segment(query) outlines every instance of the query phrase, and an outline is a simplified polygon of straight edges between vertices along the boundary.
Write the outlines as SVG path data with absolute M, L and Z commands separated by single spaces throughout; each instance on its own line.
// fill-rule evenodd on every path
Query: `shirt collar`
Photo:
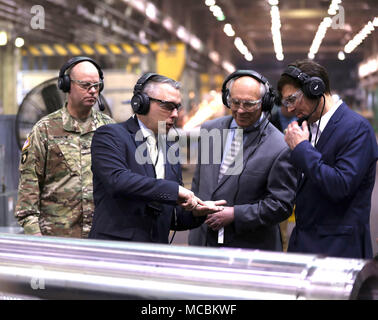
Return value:
M 153 130 L 148 129 L 141 120 L 137 117 L 138 122 L 140 129 L 142 132 L 144 138 L 148 138 L 146 137 L 153 135 L 151 136 L 155 137 L 153 132 L 151 131 Z
M 323 132 L 325 128 L 332 116 L 340 106 L 343 102 L 340 98 L 331 108 L 328 112 L 323 115 L 319 120 L 315 122 L 316 126 L 319 126 L 319 121 L 320 123 L 319 131 L 322 132 Z

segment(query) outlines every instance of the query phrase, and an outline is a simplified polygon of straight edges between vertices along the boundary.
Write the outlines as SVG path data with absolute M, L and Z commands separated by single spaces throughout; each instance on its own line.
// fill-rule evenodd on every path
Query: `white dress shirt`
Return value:
M 343 102 L 340 98 L 332 107 L 329 111 L 322 116 L 319 120 L 310 125 L 311 137 L 311 143 L 314 147 L 319 140 L 321 135 L 332 116 Z M 320 126 L 319 128 L 319 124 L 320 122 Z

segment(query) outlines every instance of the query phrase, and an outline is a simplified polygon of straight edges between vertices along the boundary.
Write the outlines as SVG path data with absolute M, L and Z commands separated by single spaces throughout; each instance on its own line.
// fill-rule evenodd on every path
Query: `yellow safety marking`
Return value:
M 129 54 L 132 54 L 134 51 L 133 47 L 126 43 L 122 43 L 121 45 L 124 50 Z
M 112 53 L 117 55 L 122 54 L 122 50 L 117 46 L 113 44 L 109 44 L 108 46 Z
M 59 55 L 64 56 L 68 55 L 68 52 L 67 51 L 62 45 L 58 44 L 54 44 L 53 46 L 56 51 Z
M 69 50 L 72 53 L 70 54 L 76 55 L 80 55 L 81 53 L 81 51 L 76 45 L 72 44 L 68 44 L 67 46 Z
M 96 54 L 95 53 L 94 49 L 87 44 L 81 44 L 81 47 L 85 53 L 85 54 L 90 55 Z
M 102 45 L 97 43 L 93 46 L 95 46 L 95 48 L 99 54 L 104 55 L 108 54 L 108 53 L 107 49 Z
M 149 51 L 147 47 L 141 44 L 137 43 L 136 45 L 139 51 L 143 54 L 147 54 Z
M 35 56 L 40 56 L 41 54 L 38 49 L 34 46 L 30 45 L 28 48 L 30 53 Z
M 40 47 L 43 53 L 48 56 L 54 56 L 55 54 L 54 50 L 49 46 L 45 44 L 41 44 Z

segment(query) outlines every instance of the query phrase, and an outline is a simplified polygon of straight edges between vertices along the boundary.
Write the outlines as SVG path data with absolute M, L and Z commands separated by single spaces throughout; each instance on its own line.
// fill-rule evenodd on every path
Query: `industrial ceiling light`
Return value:
M 150 3 L 147 3 L 145 13 L 147 17 L 151 20 L 156 22 L 157 21 L 158 11 L 154 4 Z
M 314 38 L 311 46 L 308 55 L 310 59 L 314 59 L 316 54 L 317 53 L 324 38 L 328 28 L 330 27 L 332 23 L 332 19 L 329 17 L 325 17 L 319 26 L 316 34 Z M 314 58 L 310 58 L 310 56 L 312 57 Z
M 370 21 L 359 31 L 359 33 L 355 35 L 353 39 L 352 39 L 345 45 L 344 50 L 345 52 L 349 54 L 350 53 L 363 42 L 364 39 L 375 29 L 374 24 L 376 18 L 372 21 L 374 22 Z
M 8 34 L 4 31 L 0 31 L 0 46 L 4 46 L 6 45 L 8 40 L 7 35 Z
M 345 60 L 345 55 L 343 51 L 339 51 L 338 54 L 338 59 L 342 61 Z
M 226 34 L 227 36 L 231 37 L 235 36 L 235 31 L 233 29 L 231 24 L 227 23 L 224 26 L 223 30 Z
M 23 38 L 19 37 L 18 36 L 15 40 L 15 45 L 17 48 L 21 48 L 24 44 L 25 43 Z
M 338 10 L 339 10 L 339 6 L 342 2 L 342 0 L 332 0 L 332 1 L 329 7 L 328 12 L 329 15 L 336 15 Z
M 222 67 L 229 73 L 231 73 L 235 71 L 236 69 L 234 65 L 227 61 L 225 61 L 222 63 Z
M 277 6 L 279 3 L 279 1 L 277 0 L 268 0 L 269 4 L 272 6 Z
M 209 54 L 209 57 L 214 63 L 218 64 L 220 60 L 220 58 L 219 53 L 215 51 L 211 51 Z
M 173 22 L 171 18 L 169 17 L 165 17 L 163 21 L 162 22 L 163 26 L 169 31 L 172 31 L 173 29 Z
M 282 43 L 281 34 L 280 30 L 281 26 L 280 16 L 278 4 L 278 0 L 277 1 L 273 0 L 269 0 L 269 4 L 271 5 L 271 12 L 270 10 L 271 18 L 271 26 L 272 38 L 277 60 L 281 61 L 284 59 Z

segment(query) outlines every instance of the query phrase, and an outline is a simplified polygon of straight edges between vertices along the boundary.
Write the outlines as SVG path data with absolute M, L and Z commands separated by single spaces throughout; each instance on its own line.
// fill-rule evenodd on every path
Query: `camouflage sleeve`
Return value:
M 36 125 L 26 140 L 21 153 L 20 168 L 20 178 L 18 190 L 18 197 L 15 214 L 17 220 L 24 229 L 25 234 L 35 234 L 41 232 L 39 225 L 40 205 L 40 194 L 43 188 L 46 151 L 44 144 L 46 136 L 42 125 Z

